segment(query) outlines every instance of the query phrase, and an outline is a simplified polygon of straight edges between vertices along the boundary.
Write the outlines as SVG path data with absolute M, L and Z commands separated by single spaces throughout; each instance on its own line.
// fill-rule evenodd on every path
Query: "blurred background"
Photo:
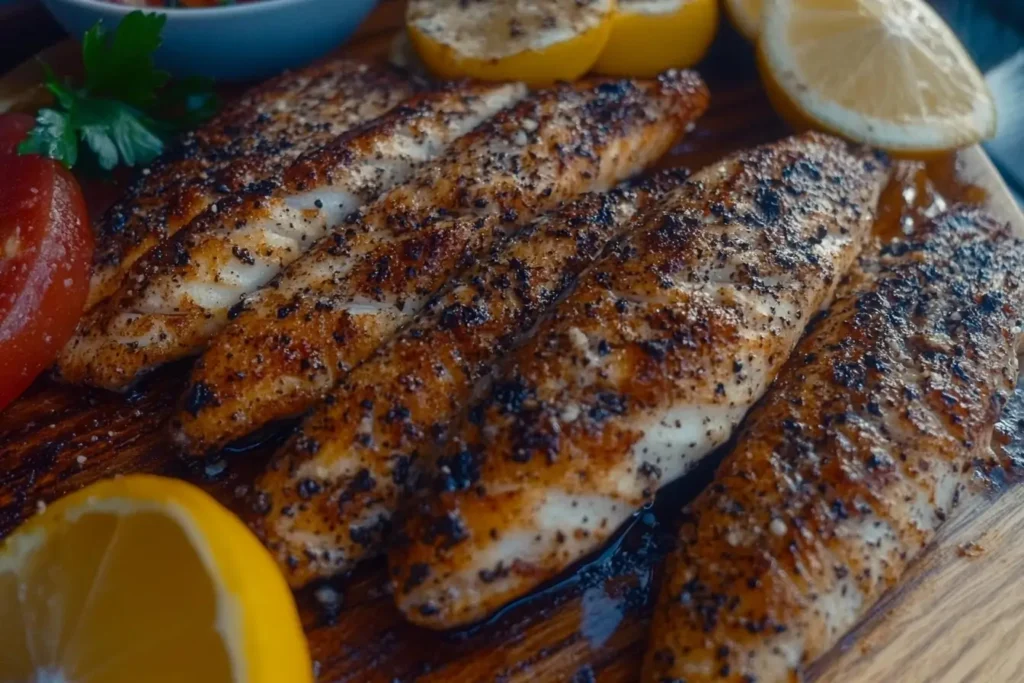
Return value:
M 954 28 L 985 74 L 997 102 L 999 117 L 999 128 L 996 138 L 985 145 L 1021 205 L 1024 206 L 1024 0 L 933 0 L 933 4 Z
M 997 101 L 999 112 L 999 130 L 995 139 L 985 145 L 1020 203 L 1024 206 L 1024 0 L 930 0 L 957 32 L 987 78 Z M 36 0 L 0 0 L 0 74 L 63 37 L 62 31 Z

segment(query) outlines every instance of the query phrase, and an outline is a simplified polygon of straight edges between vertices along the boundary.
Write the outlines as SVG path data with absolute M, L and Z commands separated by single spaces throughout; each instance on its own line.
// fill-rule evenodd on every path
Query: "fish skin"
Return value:
M 136 261 L 120 290 L 88 313 L 58 359 L 58 374 L 66 381 L 122 391 L 159 365 L 201 352 L 207 340 L 228 323 L 228 311 L 240 298 L 264 285 L 354 211 L 412 175 L 415 169 L 442 153 L 459 137 L 504 107 L 526 95 L 525 85 L 461 83 L 415 95 L 376 119 L 348 131 L 295 160 L 278 179 L 265 183 L 259 191 L 240 193 L 221 198 L 174 235 Z
M 687 509 L 678 549 L 671 554 L 655 611 L 643 681 L 685 680 L 691 683 L 789 682 L 801 680 L 806 666 L 829 649 L 892 587 L 959 504 L 989 493 L 1021 474 L 1021 464 L 993 452 L 993 429 L 1018 380 L 1018 353 L 1024 346 L 1024 243 L 980 209 L 960 205 L 939 217 L 920 236 L 886 246 L 857 281 L 841 290 L 833 307 L 805 337 L 763 402 L 752 412 L 735 447 L 719 467 L 713 482 Z
M 476 621 L 549 579 L 602 544 L 663 485 L 679 477 L 727 439 L 747 409 L 762 395 L 798 340 L 807 321 L 824 306 L 869 235 L 878 198 L 890 172 L 884 158 L 821 134 L 806 134 L 737 154 L 702 170 L 648 213 L 645 222 L 593 267 L 494 381 L 492 388 L 471 408 L 445 453 L 468 463 L 473 476 L 456 490 L 436 489 L 414 503 L 389 556 L 396 601 L 407 619 L 430 628 L 446 628 Z
M 708 93 L 696 73 L 671 71 L 652 81 L 584 81 L 537 92 L 478 127 L 445 156 L 359 213 L 345 232 L 315 248 L 264 289 L 244 299 L 235 321 L 216 337 L 195 366 L 171 434 L 191 454 L 208 452 L 273 420 L 298 414 L 312 406 L 345 374 L 400 328 L 456 273 L 531 218 L 584 191 L 607 189 L 660 157 L 706 107 Z
M 381 114 L 412 94 L 419 85 L 396 69 L 338 57 L 295 72 L 287 72 L 252 89 L 200 128 L 186 133 L 151 165 L 139 171 L 123 196 L 95 224 L 96 247 L 87 310 L 117 291 L 132 265 L 150 249 L 178 231 L 218 199 L 270 178 L 303 152 Z
M 430 302 L 411 325 L 348 375 L 304 421 L 299 431 L 273 459 L 255 487 L 268 510 L 262 522 L 264 539 L 293 586 L 344 571 L 356 563 L 383 552 L 384 529 L 419 473 L 445 426 L 488 378 L 495 364 L 529 331 L 612 239 L 625 230 L 642 210 L 686 178 L 683 172 L 671 170 L 635 186 L 588 194 L 542 217 L 517 233 L 507 246 L 493 247 L 489 257 L 463 275 L 451 290 Z

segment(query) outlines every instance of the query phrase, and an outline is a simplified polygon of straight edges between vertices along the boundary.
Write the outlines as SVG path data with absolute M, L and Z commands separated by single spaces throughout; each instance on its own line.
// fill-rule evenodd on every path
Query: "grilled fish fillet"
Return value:
M 698 77 L 690 72 L 670 72 L 655 81 L 591 81 L 539 91 L 472 131 L 449 153 L 354 217 L 348 231 L 335 233 L 284 272 L 281 277 L 237 307 L 237 319 L 216 337 L 194 368 L 175 430 L 176 439 L 189 451 L 201 454 L 275 419 L 297 414 L 314 404 L 347 372 L 414 316 L 431 295 L 463 267 L 526 220 L 583 191 L 605 189 L 640 170 L 662 154 L 706 106 L 707 94 Z
M 283 74 L 252 90 L 205 125 L 187 134 L 149 167 L 142 170 L 123 197 L 96 223 L 96 251 L 87 308 L 115 292 L 133 263 L 167 236 L 172 235 L 218 199 L 272 176 L 306 150 L 323 144 L 340 133 L 380 115 L 413 93 L 414 85 L 397 70 L 345 59 L 335 59 L 297 72 Z
M 517 233 L 508 248 L 495 248 L 490 257 L 465 273 L 448 293 L 429 303 L 414 323 L 349 374 L 304 422 L 299 432 L 274 459 L 257 486 L 269 510 L 264 520 L 265 539 L 294 585 L 349 569 L 354 563 L 382 552 L 383 533 L 392 515 L 444 427 L 470 399 L 475 387 L 488 376 L 495 361 L 538 321 L 543 312 L 570 287 L 582 270 L 596 259 L 607 242 L 626 228 L 639 211 L 684 179 L 683 172 L 665 173 L 635 188 L 616 189 L 605 194 L 589 194 L 541 218 Z M 459 478 L 458 464 L 453 463 L 447 474 Z
M 995 486 L 1010 469 L 991 449 L 994 426 L 1016 383 L 1024 313 L 1024 244 L 980 210 L 959 207 L 938 218 L 931 235 L 884 247 L 878 269 L 838 296 L 835 304 L 803 340 L 764 401 L 751 414 L 736 446 L 719 468 L 713 484 L 690 506 L 681 533 L 681 547 L 671 556 L 653 624 L 644 681 L 781 683 L 800 680 L 802 668 L 827 650 L 893 585 L 958 504 Z
M 811 133 L 735 155 L 701 171 L 647 214 L 644 224 L 594 266 L 472 409 L 444 457 L 468 474 L 454 487 L 442 486 L 416 503 L 391 556 L 397 604 L 411 621 L 437 628 L 469 623 L 528 591 L 599 546 L 664 484 L 676 479 L 728 437 L 745 412 L 761 396 L 797 342 L 807 321 L 830 300 L 837 281 L 855 258 L 871 229 L 877 200 L 888 175 L 888 163 L 868 151 L 852 150 L 837 139 Z
M 59 359 L 58 369 L 65 380 L 121 390 L 158 365 L 199 352 L 208 338 L 225 326 L 229 309 L 242 295 L 260 288 L 359 207 L 409 178 L 416 168 L 445 151 L 452 142 L 503 108 L 521 99 L 527 92 L 522 84 L 485 85 L 460 84 L 412 97 L 382 117 L 339 136 L 325 145 L 298 158 L 285 172 L 280 182 L 268 183 L 263 191 L 235 194 L 219 200 L 187 226 L 136 262 L 119 291 L 88 313 Z

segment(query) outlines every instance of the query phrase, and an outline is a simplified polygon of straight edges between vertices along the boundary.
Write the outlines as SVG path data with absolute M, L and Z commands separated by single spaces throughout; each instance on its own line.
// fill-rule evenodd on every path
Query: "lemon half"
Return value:
M 949 27 L 924 0 L 767 0 L 758 47 L 758 61 L 769 97 L 781 114 L 797 127 L 810 125 L 905 156 L 926 156 L 971 144 L 994 134 L 996 126 L 995 103 L 981 73 Z
M 618 9 L 615 14 L 610 37 L 594 67 L 596 72 L 608 75 L 650 78 L 669 68 L 691 67 L 703 58 L 716 35 L 719 19 L 718 0 L 618 0 Z
M 407 11 L 407 28 L 411 42 L 427 67 L 436 76 L 446 79 L 467 77 L 494 81 L 517 80 L 536 86 L 547 85 L 559 80 L 575 80 L 591 69 L 607 42 L 611 29 L 616 0 L 428 0 L 410 0 Z
M 0 547 L 0 681 L 71 681 L 75 683 L 252 683 L 311 682 L 311 661 L 292 597 L 272 559 L 242 522 L 195 486 L 176 480 L 140 475 L 101 482 L 62 499 L 15 531 Z

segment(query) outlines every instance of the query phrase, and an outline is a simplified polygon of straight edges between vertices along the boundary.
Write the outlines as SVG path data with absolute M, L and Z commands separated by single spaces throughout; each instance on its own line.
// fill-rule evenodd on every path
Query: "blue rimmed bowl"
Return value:
M 377 0 L 257 0 L 249 3 L 203 8 L 143 8 L 168 15 L 163 31 L 163 42 L 156 55 L 157 65 L 177 76 L 201 75 L 224 81 L 246 81 L 264 78 L 288 68 L 301 66 L 326 53 L 350 37 L 372 8 Z M 140 8 L 98 0 L 42 0 L 45 6 L 71 35 L 77 38 L 100 19 L 112 30 L 126 14 Z

